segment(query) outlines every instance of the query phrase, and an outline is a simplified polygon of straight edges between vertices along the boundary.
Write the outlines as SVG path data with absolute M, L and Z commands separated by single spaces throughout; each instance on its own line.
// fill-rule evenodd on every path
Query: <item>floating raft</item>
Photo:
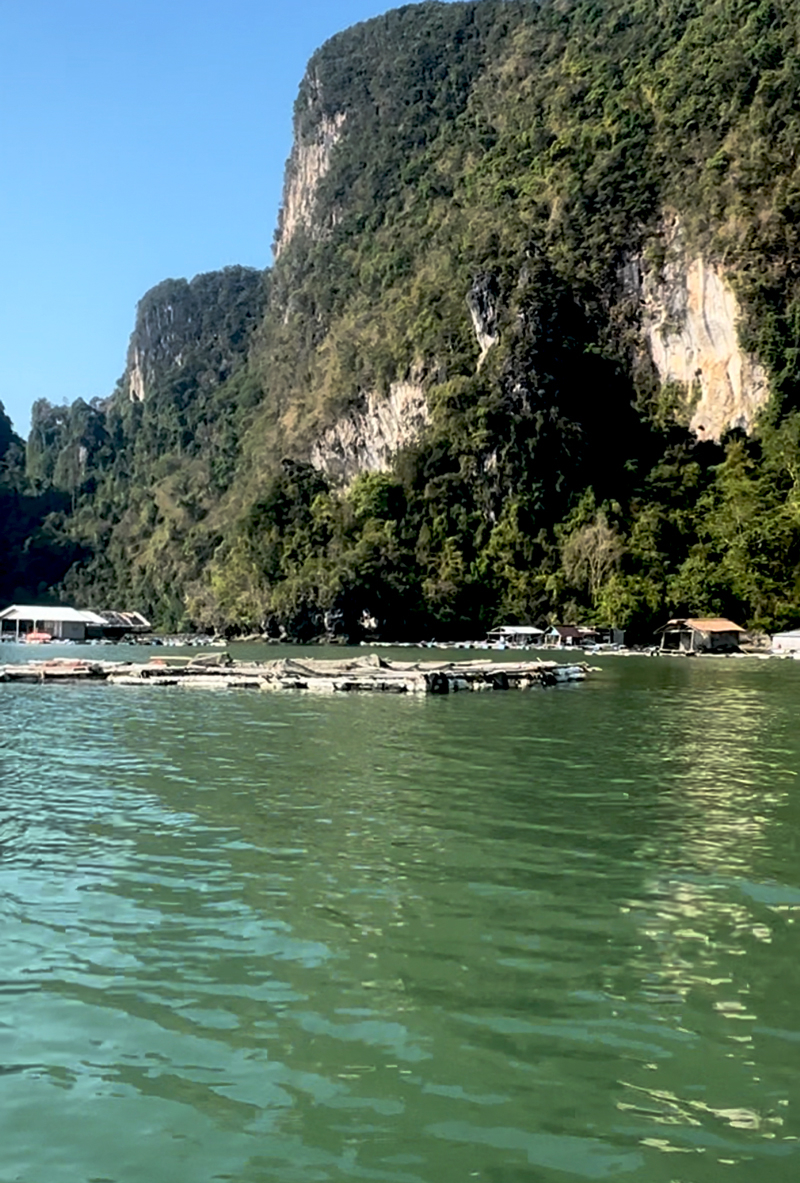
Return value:
M 296 659 L 286 658 L 265 662 L 235 662 L 227 653 L 190 657 L 160 656 L 143 663 L 61 659 L 0 666 L 0 682 L 51 683 L 101 682 L 125 686 L 178 686 L 196 688 L 258 689 L 265 691 L 363 692 L 443 694 L 465 691 L 525 689 L 583 680 L 590 668 L 586 663 L 565 664 L 552 661 L 498 662 L 475 661 L 455 662 L 426 661 L 412 662 L 390 662 L 374 654 L 349 660 Z

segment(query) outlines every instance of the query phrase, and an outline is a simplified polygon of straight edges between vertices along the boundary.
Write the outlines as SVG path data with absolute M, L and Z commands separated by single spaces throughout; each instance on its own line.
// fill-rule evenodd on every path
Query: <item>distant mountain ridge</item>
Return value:
M 800 620 L 799 291 L 800 1 L 613 0 L 604 4 L 484 0 L 407 6 L 338 34 L 313 55 L 300 88 L 272 267 L 262 274 L 242 267 L 160 284 L 141 300 L 123 379 L 102 406 L 35 407 L 25 480 L 63 499 L 47 520 L 63 561 L 61 590 L 79 601 L 129 603 L 165 625 L 270 630 L 305 640 L 332 630 L 356 639 L 369 619 L 384 636 L 474 635 L 500 619 L 532 622 L 556 618 L 621 625 L 644 638 L 665 613 L 725 613 L 765 628 Z

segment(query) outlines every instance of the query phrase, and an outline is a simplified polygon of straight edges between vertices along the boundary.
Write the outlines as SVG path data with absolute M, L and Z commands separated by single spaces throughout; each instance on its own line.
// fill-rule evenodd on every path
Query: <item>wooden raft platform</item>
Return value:
M 552 661 L 493 662 L 481 661 L 447 662 L 438 661 L 390 662 L 374 654 L 349 660 L 296 659 L 286 658 L 265 662 L 236 662 L 226 653 L 190 657 L 160 656 L 143 663 L 61 659 L 0 666 L 0 682 L 53 683 L 99 682 L 127 686 L 179 686 L 195 688 L 259 689 L 265 691 L 363 692 L 447 694 L 462 691 L 504 690 L 551 686 L 564 682 L 583 680 L 590 668 L 584 663 L 565 664 Z

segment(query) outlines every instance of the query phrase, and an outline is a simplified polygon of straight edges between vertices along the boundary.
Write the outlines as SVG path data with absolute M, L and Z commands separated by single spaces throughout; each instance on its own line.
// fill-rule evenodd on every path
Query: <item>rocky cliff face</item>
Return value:
M 150 290 L 139 303 L 134 331 L 131 336 L 127 361 L 127 387 L 131 401 L 144 401 L 158 370 L 182 366 L 185 347 L 196 338 L 196 308 L 188 282 L 167 280 Z
M 125 386 L 132 401 L 144 401 L 162 377 L 191 364 L 198 379 L 210 385 L 223 381 L 245 355 L 251 334 L 263 313 L 264 285 L 262 272 L 250 268 L 230 267 L 221 271 L 199 275 L 191 280 L 166 280 L 147 292 L 138 305 L 136 321 L 128 349 Z
M 314 54 L 299 93 L 272 270 L 267 277 L 240 269 L 159 285 L 142 300 L 130 348 L 126 387 L 136 406 L 115 395 L 96 448 L 76 428 L 66 452 L 54 437 L 44 450 L 42 477 L 74 492 L 73 535 L 97 552 L 79 586 L 130 596 L 160 621 L 253 624 L 272 611 L 300 637 L 330 610 L 380 603 L 385 636 L 472 635 L 496 619 L 611 619 L 636 626 L 642 639 L 668 614 L 728 612 L 764 622 L 800 607 L 800 546 L 782 510 L 789 470 L 776 452 L 774 421 L 755 422 L 769 390 L 764 369 L 739 345 L 737 292 L 760 360 L 769 363 L 777 416 L 800 415 L 796 322 L 800 235 L 793 196 L 795 126 L 785 119 L 800 91 L 794 75 L 774 85 L 774 63 L 797 59 L 796 11 L 771 8 L 757 29 L 748 6 L 659 5 L 653 0 L 621 0 L 598 18 L 597 4 L 428 1 L 389 12 L 337 36 Z M 723 449 L 692 446 L 694 439 L 719 440 L 730 426 L 754 432 L 747 451 L 753 506 L 776 494 L 762 521 L 729 556 L 729 506 L 739 495 L 719 466 Z M 361 492 L 379 497 L 385 528 L 360 515 Z M 591 573 L 599 544 L 616 557 L 603 580 Z M 393 469 L 392 479 L 346 488 L 359 474 Z M 776 538 L 769 573 L 760 546 L 763 537 Z M 698 133 L 686 136 L 687 111 Z
M 328 115 L 316 110 L 319 97 L 319 83 L 312 77 L 306 80 L 305 104 L 311 117 L 309 130 L 302 132 L 300 114 L 295 114 L 295 135 L 285 174 L 282 206 L 273 250 L 277 259 L 300 227 L 313 233 L 318 226 L 317 195 L 320 182 L 329 172 L 332 150 L 341 137 L 345 121 L 345 112 Z
M 350 483 L 359 473 L 389 470 L 392 458 L 401 448 L 417 441 L 429 421 L 429 411 L 422 386 L 412 382 L 393 383 L 387 396 L 374 392 L 366 393 L 357 404 L 326 431 L 314 444 L 311 453 L 311 463 L 336 483 Z
M 654 365 L 663 383 L 674 382 L 685 387 L 688 426 L 700 440 L 719 440 L 728 429 L 739 428 L 751 433 L 758 413 L 769 397 L 768 376 L 762 367 L 740 347 L 738 332 L 740 308 L 724 266 L 698 256 L 693 258 L 682 248 L 679 229 L 672 229 L 665 263 L 656 271 L 637 261 L 627 267 L 624 280 L 627 290 L 639 300 L 642 326 Z

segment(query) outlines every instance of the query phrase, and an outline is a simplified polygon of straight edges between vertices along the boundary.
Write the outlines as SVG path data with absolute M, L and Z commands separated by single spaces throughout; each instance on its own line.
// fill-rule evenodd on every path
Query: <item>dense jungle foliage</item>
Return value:
M 38 484 L 25 476 L 25 443 L 14 433 L 9 418 L 0 402 L 0 601 L 5 605 L 14 601 L 35 596 L 42 602 L 57 602 L 54 586 L 61 581 L 71 566 L 87 557 L 82 547 L 65 529 L 71 498 L 49 481 Z
M 404 7 L 339 34 L 313 55 L 294 110 L 297 145 L 319 144 L 325 127 L 341 129 L 305 224 L 277 229 L 277 262 L 264 276 L 242 268 L 160 285 L 141 301 L 125 378 L 105 404 L 36 405 L 25 459 L 0 422 L 0 494 L 7 511 L 3 588 L 53 585 L 78 603 L 143 609 L 161 625 L 273 631 L 308 640 L 329 630 L 356 638 L 368 617 L 389 638 L 476 636 L 496 622 L 556 619 L 615 624 L 644 641 L 669 614 L 725 614 L 751 627 L 772 629 L 800 622 L 800 0 L 482 0 Z M 685 251 L 725 264 L 742 308 L 741 341 L 769 374 L 771 397 L 755 432 L 699 444 L 686 428 L 689 392 L 662 386 L 644 348 L 636 303 L 619 279 L 631 258 L 658 267 L 669 225 L 679 224 Z M 421 383 L 430 409 L 429 428 L 383 472 L 365 472 L 344 489 L 309 464 L 313 443 L 368 390 L 386 391 L 399 380 Z M 496 342 L 481 360 L 469 304 L 481 310 Z M 143 402 L 128 397 L 134 351 L 147 388 Z

